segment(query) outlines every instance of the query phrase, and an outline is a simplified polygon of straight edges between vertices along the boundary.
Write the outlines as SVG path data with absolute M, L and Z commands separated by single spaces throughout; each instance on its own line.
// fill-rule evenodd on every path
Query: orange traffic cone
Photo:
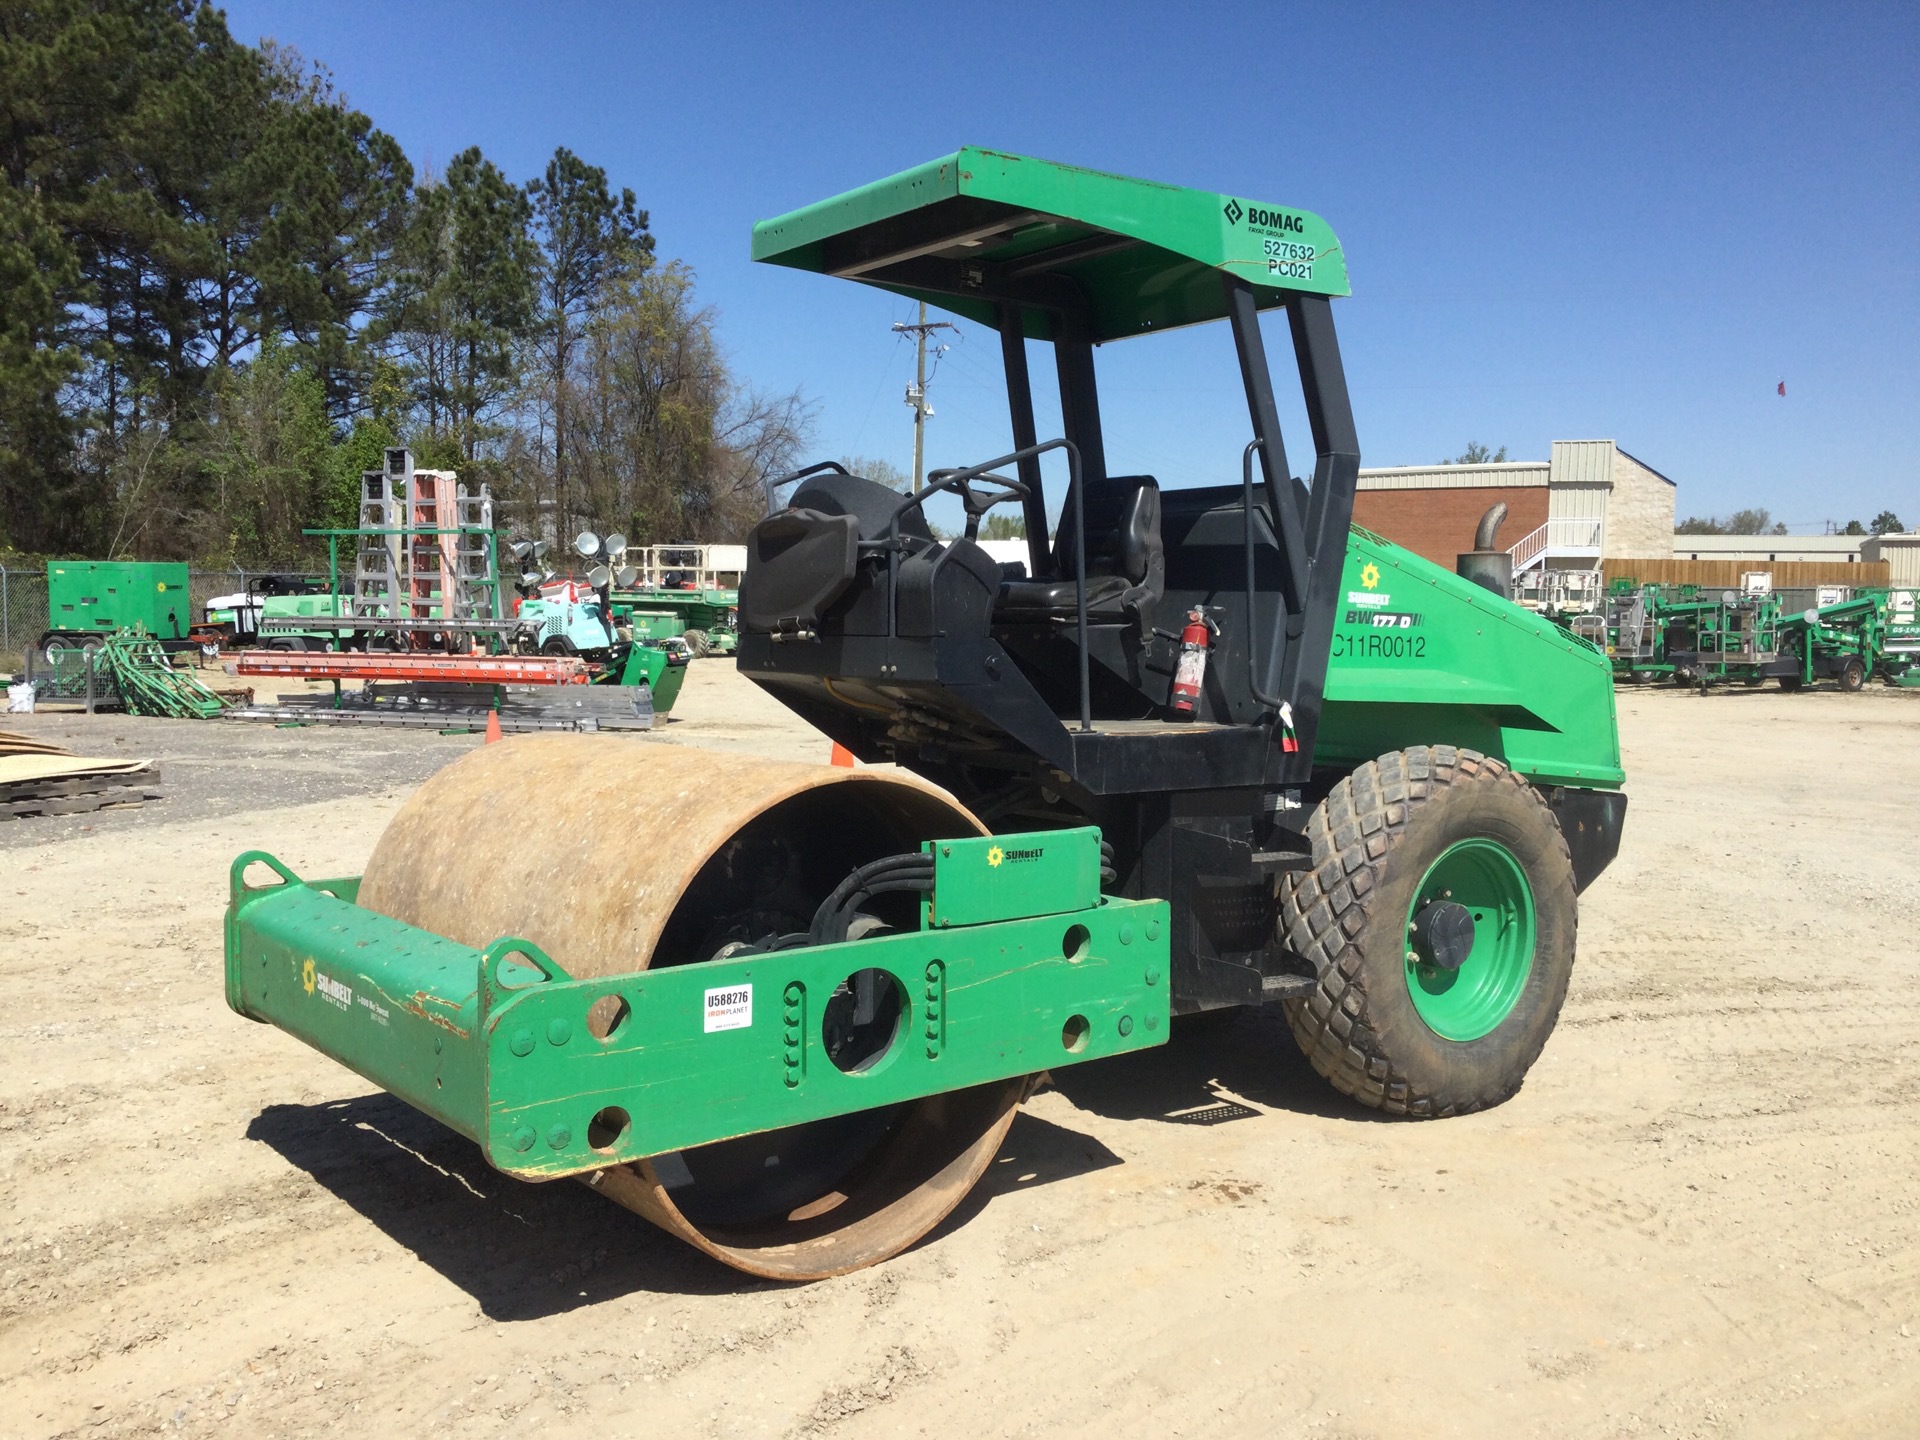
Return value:
M 831 766 L 852 768 L 856 761 L 851 752 L 843 746 L 836 742 L 832 746 L 830 761 Z
M 490 744 L 500 740 L 502 736 L 498 710 L 489 710 L 484 742 Z

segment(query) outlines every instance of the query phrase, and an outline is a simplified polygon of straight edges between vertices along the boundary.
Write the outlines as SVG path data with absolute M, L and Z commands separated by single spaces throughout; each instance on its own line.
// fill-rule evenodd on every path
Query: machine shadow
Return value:
M 1099 1140 L 1039 1117 L 1024 1109 L 1018 1112 L 999 1151 L 981 1179 L 942 1222 L 909 1248 L 910 1252 L 937 1241 L 969 1223 L 1000 1197 L 1126 1163 Z
M 1218 1012 L 1174 1020 L 1167 1045 L 1055 1071 L 1052 1084 L 1077 1107 L 1110 1119 L 1208 1125 L 1252 1118 L 1262 1113 L 1256 1106 L 1354 1122 L 1391 1123 L 1395 1118 L 1347 1099 L 1311 1068 L 1277 1007 Z
M 779 1287 L 720 1265 L 576 1183 L 523 1183 L 492 1170 L 472 1143 L 387 1093 L 319 1104 L 267 1106 L 247 1125 L 246 1136 L 265 1144 L 465 1292 L 495 1321 L 535 1320 L 637 1292 L 702 1296 Z M 1259 1117 L 1261 1107 L 1356 1121 L 1392 1119 L 1343 1098 L 1311 1069 L 1277 1011 L 1243 1011 L 1175 1021 L 1168 1045 L 1054 1072 L 1052 1083 L 1075 1107 L 1115 1120 L 1209 1125 Z M 947 1218 L 912 1248 L 932 1243 L 978 1217 L 996 1198 L 1124 1163 L 1105 1143 L 1023 1110 L 985 1176 Z
M 575 1182 L 532 1184 L 504 1176 L 486 1164 L 475 1145 L 386 1092 L 319 1105 L 269 1105 L 247 1126 L 246 1137 L 267 1145 L 469 1295 L 496 1321 L 539 1319 L 635 1292 L 705 1295 L 745 1293 L 782 1286 L 728 1269 Z M 1088 1137 L 1022 1111 L 987 1173 L 952 1215 L 918 1245 L 963 1223 L 999 1196 L 1123 1163 L 1108 1147 Z
M 501 1321 L 534 1320 L 636 1292 L 700 1295 L 734 1294 L 779 1287 L 722 1266 L 574 1181 L 526 1184 L 488 1167 L 475 1145 L 390 1095 L 378 1093 L 319 1105 L 272 1105 L 262 1110 L 248 1125 L 246 1137 L 264 1143 L 475 1299 L 488 1318 Z

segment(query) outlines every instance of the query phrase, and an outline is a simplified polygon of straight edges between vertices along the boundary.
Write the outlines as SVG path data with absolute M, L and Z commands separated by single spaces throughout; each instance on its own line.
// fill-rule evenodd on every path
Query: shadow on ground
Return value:
M 694 1295 L 745 1293 L 775 1284 L 731 1271 L 576 1183 L 523 1183 L 492 1170 L 472 1143 L 386 1093 L 315 1105 L 273 1105 L 259 1113 L 247 1130 L 475 1299 L 490 1319 L 533 1320 L 636 1292 Z M 1114 1120 L 1210 1126 L 1258 1118 L 1268 1109 L 1357 1121 L 1389 1119 L 1339 1095 L 1311 1069 L 1275 1011 L 1242 1011 L 1176 1021 L 1168 1045 L 1054 1072 L 1052 1084 L 1078 1108 Z M 1070 1128 L 1022 1111 L 984 1178 L 923 1244 L 970 1222 L 1001 1196 L 1123 1164 L 1104 1143 Z
M 946 1218 L 911 1249 L 930 1244 L 971 1222 L 997 1199 L 1017 1191 L 1029 1190 L 1123 1164 L 1123 1160 L 1099 1140 L 1023 1110 L 1017 1114 L 999 1151 L 983 1177 Z
M 550 1316 L 636 1292 L 697 1295 L 747 1292 L 772 1286 L 718 1264 L 571 1180 L 532 1184 L 506 1177 L 488 1166 L 475 1145 L 390 1095 L 381 1093 L 321 1105 L 269 1105 L 249 1124 L 247 1135 L 273 1149 L 468 1294 L 496 1321 L 520 1321 Z
M 1283 1015 L 1274 1008 L 1225 1011 L 1175 1020 L 1167 1045 L 1054 1072 L 1053 1083 L 1076 1107 L 1114 1120 L 1209 1125 L 1254 1118 L 1266 1110 L 1282 1110 L 1357 1122 L 1390 1122 L 1395 1119 L 1344 1097 L 1312 1069 L 1293 1038 Z
M 496 1321 L 539 1319 L 636 1292 L 699 1295 L 746 1293 L 778 1285 L 730 1270 L 575 1182 L 531 1184 L 502 1175 L 486 1164 L 476 1146 L 391 1095 L 380 1093 L 320 1105 L 270 1105 L 250 1123 L 246 1136 L 269 1146 L 470 1296 Z M 945 1234 L 1006 1193 L 1040 1186 L 1123 1163 L 1100 1141 L 1022 1112 L 986 1175 L 934 1235 Z

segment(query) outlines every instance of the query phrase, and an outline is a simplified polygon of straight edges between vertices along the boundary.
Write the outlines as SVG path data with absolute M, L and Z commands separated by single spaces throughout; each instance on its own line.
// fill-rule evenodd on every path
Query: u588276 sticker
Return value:
M 750 1027 L 752 1022 L 752 984 L 739 985 L 709 989 L 704 992 L 703 1031 L 709 1033 Z

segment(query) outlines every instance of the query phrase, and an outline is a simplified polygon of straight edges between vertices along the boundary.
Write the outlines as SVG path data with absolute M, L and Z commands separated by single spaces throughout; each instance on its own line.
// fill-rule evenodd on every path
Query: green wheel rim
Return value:
M 1422 1020 L 1436 1034 L 1455 1043 L 1476 1040 L 1494 1031 L 1516 1007 L 1532 968 L 1536 941 L 1536 918 L 1532 893 L 1523 868 L 1506 848 L 1495 841 L 1478 838 L 1459 841 L 1441 854 L 1420 878 L 1407 914 L 1406 977 L 1411 999 Z M 1450 970 L 1424 959 L 1411 941 L 1414 918 L 1425 905 L 1445 899 L 1466 907 L 1474 919 L 1473 945 L 1458 969 Z

